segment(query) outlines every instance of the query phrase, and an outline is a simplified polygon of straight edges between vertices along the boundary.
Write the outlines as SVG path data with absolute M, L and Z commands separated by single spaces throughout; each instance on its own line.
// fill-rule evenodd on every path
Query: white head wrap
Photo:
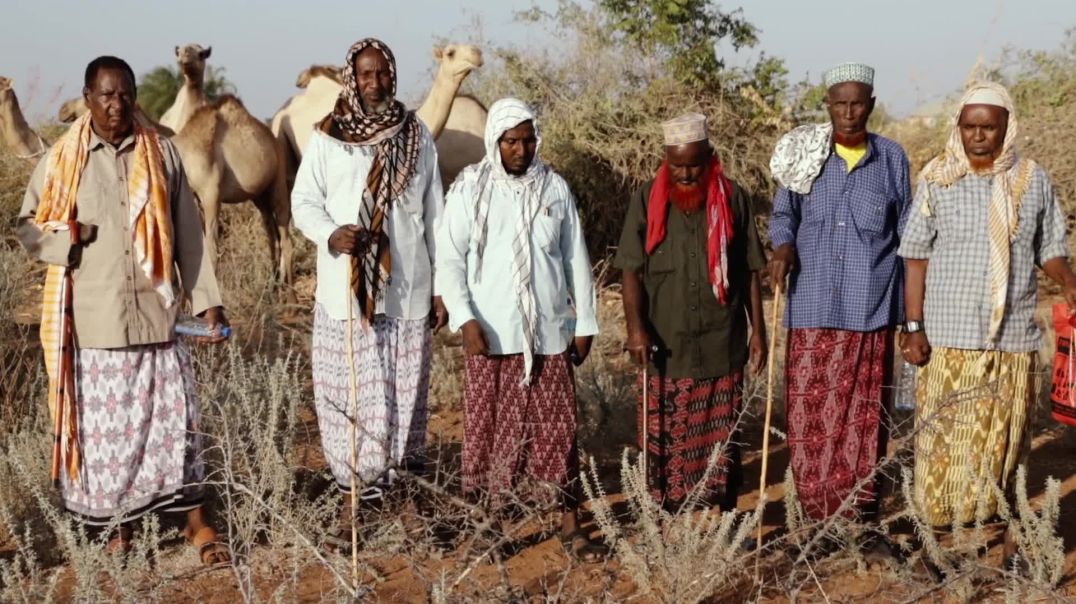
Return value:
M 531 282 L 531 249 L 530 236 L 534 217 L 541 208 L 541 199 L 551 170 L 538 158 L 538 149 L 526 173 L 520 176 L 509 175 L 504 168 L 500 154 L 499 141 L 505 132 L 525 122 L 531 122 L 537 139 L 537 148 L 541 148 L 541 137 L 537 117 L 529 106 L 514 97 L 497 100 L 489 109 L 484 137 L 486 155 L 481 162 L 468 167 L 461 173 L 454 187 L 461 183 L 471 183 L 475 207 L 471 241 L 476 253 L 475 280 L 481 281 L 482 258 L 485 250 L 488 217 L 494 181 L 508 181 L 511 186 L 523 186 L 524 194 L 519 198 L 515 238 L 513 242 L 514 280 L 516 297 L 523 323 L 525 368 L 522 383 L 529 386 L 533 365 L 533 357 L 537 342 L 537 310 Z

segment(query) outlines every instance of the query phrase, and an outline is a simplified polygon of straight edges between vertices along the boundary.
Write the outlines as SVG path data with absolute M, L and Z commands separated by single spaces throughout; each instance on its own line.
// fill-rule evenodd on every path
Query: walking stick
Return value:
M 650 356 L 659 350 L 656 345 L 652 345 L 644 349 L 642 369 L 642 374 L 643 384 L 642 389 L 643 409 L 642 413 L 643 425 L 643 438 L 641 467 L 648 492 L 650 487 L 648 460 L 649 456 L 649 376 L 648 367 L 649 369 Z
M 642 415 L 643 423 L 642 456 L 641 465 L 645 487 L 648 493 L 650 488 L 648 461 L 649 454 L 648 450 L 649 438 L 649 416 L 648 409 L 649 405 L 648 386 L 649 379 L 648 372 L 649 359 L 648 358 L 649 351 L 644 349 L 642 372 Z
M 353 290 L 350 286 L 352 282 L 353 268 L 349 260 L 348 269 L 346 343 L 346 349 L 349 373 L 349 408 L 351 413 L 350 432 L 350 448 L 351 470 L 350 481 L 351 499 L 350 503 L 351 511 L 352 586 L 357 592 L 359 579 L 358 568 L 358 547 L 357 512 L 357 420 L 357 379 L 354 358 L 354 351 L 353 308 L 355 301 Z
M 766 483 L 766 476 L 768 468 L 769 435 L 774 394 L 775 374 L 775 352 L 780 316 L 780 307 L 782 298 L 781 283 L 778 282 L 775 287 L 772 315 L 772 328 L 769 345 L 767 374 L 768 378 L 767 391 L 767 403 L 764 423 L 759 494 L 760 499 L 765 497 Z M 756 543 L 756 551 L 760 550 L 762 543 L 763 523 L 760 517 L 758 525 Z M 756 555 L 755 562 L 755 573 L 757 578 L 759 566 L 760 555 Z M 764 498 L 762 504 L 764 509 L 765 502 Z

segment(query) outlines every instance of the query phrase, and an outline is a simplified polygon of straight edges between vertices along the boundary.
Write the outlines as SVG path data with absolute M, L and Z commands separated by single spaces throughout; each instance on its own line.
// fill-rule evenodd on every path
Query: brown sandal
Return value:
M 226 542 L 220 539 L 218 533 L 211 527 L 205 526 L 197 530 L 192 537 L 189 532 L 185 531 L 187 542 L 195 548 L 203 565 L 213 568 L 225 567 L 231 565 L 231 559 L 230 550 Z

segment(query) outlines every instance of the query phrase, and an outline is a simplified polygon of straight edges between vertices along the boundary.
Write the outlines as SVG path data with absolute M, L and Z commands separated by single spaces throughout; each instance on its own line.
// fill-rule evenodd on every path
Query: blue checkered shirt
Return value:
M 867 152 L 849 173 L 844 160 L 832 151 L 808 195 L 800 195 L 781 187 L 776 194 L 770 225 L 770 235 L 774 248 L 790 242 L 796 247 L 797 260 L 789 276 L 786 326 L 790 328 L 823 328 L 853 331 L 871 331 L 901 323 L 903 319 L 903 265 L 896 253 L 912 200 L 907 156 L 896 142 L 870 133 Z
M 930 215 L 920 209 L 927 187 L 923 181 L 918 184 L 916 199 L 898 253 L 907 259 L 929 259 L 924 304 L 924 327 L 931 346 L 976 350 L 1000 350 L 1006 352 L 1027 352 L 1040 350 L 1042 337 L 1035 315 L 1038 284 L 1035 268 L 1054 258 L 1068 256 L 1066 225 L 1049 179 L 1041 167 L 1036 167 L 1019 209 L 1017 230 L 1010 249 L 1010 272 L 1005 314 L 994 342 L 987 339 L 992 305 L 988 268 L 990 261 L 988 226 L 988 208 L 992 194 L 993 178 L 969 174 L 949 187 L 930 185 Z

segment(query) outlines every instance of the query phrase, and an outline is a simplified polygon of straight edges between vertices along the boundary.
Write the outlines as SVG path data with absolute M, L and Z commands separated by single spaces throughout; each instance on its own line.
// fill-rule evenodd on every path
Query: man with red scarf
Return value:
M 742 190 L 726 177 L 708 141 L 705 115 L 688 114 L 664 123 L 665 159 L 654 180 L 645 184 L 633 197 L 627 212 L 614 266 L 623 270 L 623 299 L 627 328 L 627 348 L 637 362 L 650 364 L 648 393 L 640 429 L 648 430 L 649 481 L 654 497 L 671 511 L 699 505 L 718 505 L 723 509 L 735 509 L 740 479 L 740 460 L 734 434 L 742 397 L 743 368 L 749 359 L 757 372 L 765 365 L 766 343 L 759 273 L 766 265 L 750 205 Z M 712 457 L 716 467 L 706 473 Z

